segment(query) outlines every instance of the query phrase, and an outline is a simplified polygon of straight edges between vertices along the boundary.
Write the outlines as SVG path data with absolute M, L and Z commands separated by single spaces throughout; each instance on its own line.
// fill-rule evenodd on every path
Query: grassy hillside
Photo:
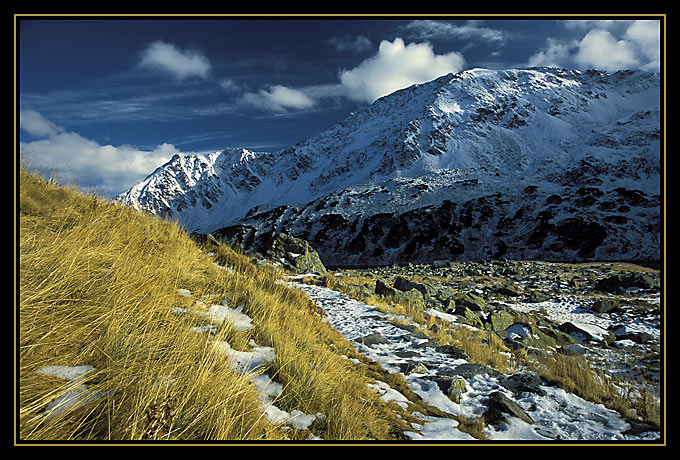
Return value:
M 423 415 L 454 418 L 459 429 L 484 440 L 484 417 L 452 416 L 426 404 L 412 391 L 401 373 L 390 373 L 360 353 L 323 319 L 324 313 L 303 293 L 284 284 L 282 270 L 251 264 L 250 259 L 215 241 L 195 242 L 176 224 L 61 186 L 57 186 L 23 170 L 19 176 L 18 302 L 15 306 L 16 336 L 16 442 L 72 441 L 244 441 L 263 442 L 312 439 L 335 440 L 406 440 Z M 511 350 L 494 334 L 484 329 L 451 328 L 408 302 L 386 301 L 384 297 L 356 295 L 373 278 L 327 274 L 322 284 L 352 295 L 384 311 L 419 325 L 418 330 L 443 345 L 457 346 L 469 356 L 469 362 L 484 364 L 509 375 L 521 370 L 535 371 L 546 381 L 587 399 L 658 427 L 660 415 L 658 402 L 643 391 L 638 399 L 618 390 L 628 385 L 589 367 L 585 359 L 550 352 L 530 355 L 522 350 Z M 383 401 L 372 386 L 383 381 L 410 400 L 406 406 Z M 512 320 L 529 323 L 535 320 L 525 315 Z M 308 423 L 291 423 L 295 413 Z
M 346 358 L 362 359 L 351 345 L 321 320 L 320 313 L 304 295 L 276 281 L 282 276 L 275 271 L 253 266 L 248 259 L 223 246 L 201 247 L 175 224 L 46 181 L 22 170 L 20 174 L 20 201 L 17 258 L 19 262 L 17 319 L 17 440 L 259 440 L 304 439 L 311 435 L 325 439 L 395 439 L 409 424 L 394 415 L 400 408 L 386 405 L 367 385 L 379 370 L 369 364 L 358 366 Z M 255 349 L 273 349 L 274 359 L 257 370 L 283 386 L 273 403 L 282 411 L 324 415 L 302 431 L 270 422 L 263 412 L 263 402 L 251 378 L 235 368 L 226 350 L 251 352 Z M 205 316 L 183 313 L 197 311 L 214 303 L 237 309 L 253 321 L 249 329 L 235 327 L 229 320 L 214 326 L 212 335 L 196 327 L 209 326 Z M 54 366 L 90 366 L 91 371 L 72 381 L 44 370 Z

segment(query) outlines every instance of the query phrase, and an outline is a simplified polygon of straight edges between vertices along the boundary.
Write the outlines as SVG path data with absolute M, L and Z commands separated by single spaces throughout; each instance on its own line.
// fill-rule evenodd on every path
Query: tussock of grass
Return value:
M 62 187 L 58 187 L 22 170 L 20 176 L 19 260 L 18 351 L 18 440 L 277 440 L 309 435 L 288 433 L 269 423 L 262 412 L 262 404 L 249 378 L 233 371 L 224 355 L 215 352 L 214 341 L 228 341 L 234 349 L 247 350 L 253 343 L 274 348 L 276 358 L 265 371 L 285 388 L 274 404 L 285 411 L 300 410 L 308 414 L 321 413 L 326 417 L 310 429 L 322 439 L 392 439 L 397 424 L 390 409 L 366 386 L 371 378 L 341 355 L 356 357 L 355 349 L 322 321 L 317 307 L 298 291 L 280 284 L 276 272 L 253 266 L 245 256 L 223 246 L 210 243 L 202 248 L 175 224 Z M 215 337 L 191 331 L 201 321 L 190 315 L 176 315 L 176 309 L 194 309 L 197 300 L 217 303 L 226 298 L 254 320 L 252 329 L 243 332 L 224 324 Z M 50 365 L 69 366 L 89 365 L 97 370 L 76 383 L 37 372 Z M 79 408 L 48 417 L 47 405 L 74 390 L 92 395 Z M 189 289 L 191 297 L 179 295 L 178 289 Z

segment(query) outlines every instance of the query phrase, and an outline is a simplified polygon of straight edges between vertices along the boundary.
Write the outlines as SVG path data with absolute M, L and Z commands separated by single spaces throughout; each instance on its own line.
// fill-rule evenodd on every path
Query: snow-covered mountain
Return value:
M 257 235 L 280 230 L 309 240 L 327 265 L 359 265 L 507 257 L 515 259 L 660 261 L 661 228 L 661 166 L 660 75 L 636 71 L 605 72 L 534 68 L 499 71 L 476 69 L 448 75 L 389 94 L 317 136 L 274 154 L 233 148 L 205 156 L 177 156 L 117 198 L 124 203 L 177 219 L 190 232 L 207 233 L 245 245 L 257 244 Z

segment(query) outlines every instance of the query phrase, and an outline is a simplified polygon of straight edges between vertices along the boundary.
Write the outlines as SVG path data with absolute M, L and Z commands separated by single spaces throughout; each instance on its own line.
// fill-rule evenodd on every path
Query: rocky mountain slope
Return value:
M 188 231 L 213 234 L 216 238 L 255 248 L 262 239 L 281 230 L 309 241 L 327 266 L 373 265 L 440 260 L 520 259 L 660 261 L 661 137 L 659 75 L 635 71 L 607 72 L 533 68 L 499 71 L 476 69 L 446 76 L 390 94 L 315 137 L 274 154 L 233 148 L 205 156 L 176 156 L 117 199 L 127 204 L 179 220 Z

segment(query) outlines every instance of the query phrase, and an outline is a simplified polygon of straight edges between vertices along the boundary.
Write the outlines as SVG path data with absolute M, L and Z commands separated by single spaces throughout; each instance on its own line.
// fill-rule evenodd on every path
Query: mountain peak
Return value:
M 649 227 L 649 211 L 655 223 L 659 209 L 634 209 L 621 201 L 616 188 L 640 192 L 648 204 L 658 201 L 660 190 L 660 91 L 658 75 L 637 71 L 608 72 L 545 68 L 526 68 L 502 70 L 470 69 L 406 88 L 381 98 L 327 130 L 277 153 L 257 153 L 242 149 L 228 149 L 204 157 L 194 156 L 176 157 L 119 198 L 124 202 L 178 219 L 189 231 L 210 232 L 232 225 L 250 225 L 259 232 L 266 227 L 290 227 L 322 246 L 330 244 L 321 237 L 328 229 L 321 220 L 349 226 L 345 236 L 338 239 L 338 246 L 355 240 L 356 257 L 387 264 L 408 257 L 488 257 L 491 247 L 499 246 L 503 229 L 487 235 L 480 220 L 458 245 L 451 238 L 417 254 L 400 246 L 393 248 L 374 246 L 385 243 L 379 235 L 372 244 L 360 244 L 361 228 L 372 216 L 389 213 L 394 217 L 431 208 L 440 214 L 446 206 L 504 197 L 487 211 L 498 218 L 499 212 L 517 214 L 534 230 L 532 242 L 542 242 L 533 253 L 521 241 L 522 235 L 502 238 L 501 253 L 520 256 L 640 258 L 655 258 L 659 247 L 641 236 L 643 230 L 630 237 L 617 222 Z M 559 224 L 569 218 L 580 219 L 574 238 L 594 220 L 608 235 L 590 245 L 596 249 L 617 243 L 612 238 L 624 238 L 626 250 L 607 249 L 559 252 L 566 247 L 577 247 Z M 460 227 L 467 217 L 452 217 L 436 225 L 439 231 Z M 319 254 L 340 259 L 342 250 L 320 247 Z M 401 236 L 387 241 L 387 246 L 418 231 L 406 225 Z M 574 185 L 598 189 L 591 196 Z M 377 256 L 364 258 L 367 247 Z M 411 246 L 425 245 L 425 240 L 416 240 Z

